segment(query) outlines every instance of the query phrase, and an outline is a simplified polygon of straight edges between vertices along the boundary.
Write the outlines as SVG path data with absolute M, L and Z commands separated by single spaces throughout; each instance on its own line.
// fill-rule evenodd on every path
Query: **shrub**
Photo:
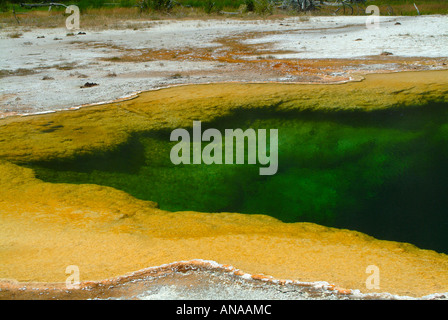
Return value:
M 6 12 L 8 9 L 8 5 L 6 0 L 0 0 L 0 12 Z
M 210 14 L 215 8 L 215 2 L 212 0 L 206 0 L 204 4 L 204 11 L 208 14 Z
M 256 9 L 255 8 L 254 0 L 245 0 L 246 10 L 248 12 L 252 12 Z
M 91 8 L 100 8 L 104 6 L 105 0 L 80 0 L 77 4 L 78 7 L 80 8 L 81 12 L 85 12 L 86 9 Z
M 120 7 L 123 7 L 128 8 L 133 6 L 137 3 L 136 2 L 135 0 L 120 0 Z
M 264 15 L 273 13 L 273 3 L 269 0 L 254 0 L 254 11 L 258 14 Z
M 171 10 L 174 6 L 174 1 L 172 0 L 144 0 L 142 6 L 143 9 L 149 9 L 157 11 L 167 11 Z

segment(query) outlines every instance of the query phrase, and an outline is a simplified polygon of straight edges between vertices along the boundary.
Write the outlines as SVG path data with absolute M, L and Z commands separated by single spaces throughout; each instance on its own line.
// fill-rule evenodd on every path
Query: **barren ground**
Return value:
M 48 111 L 113 100 L 131 95 L 137 92 L 179 84 L 189 84 L 232 81 L 255 82 L 264 81 L 287 82 L 337 82 L 360 78 L 363 73 L 446 69 L 448 64 L 448 19 L 444 16 L 396 17 L 381 17 L 379 29 L 366 29 L 366 17 L 347 16 L 343 17 L 295 17 L 273 20 L 173 20 L 132 22 L 141 25 L 137 30 L 130 29 L 80 30 L 72 32 L 62 27 L 49 29 L 33 29 L 22 27 L 7 27 L 0 30 L 0 116 Z M 88 82 L 99 85 L 81 88 Z

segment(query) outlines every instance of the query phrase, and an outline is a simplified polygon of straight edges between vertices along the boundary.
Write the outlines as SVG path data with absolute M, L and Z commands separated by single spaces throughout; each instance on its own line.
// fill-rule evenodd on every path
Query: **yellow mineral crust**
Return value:
M 4 118 L 0 123 L 0 278 L 29 282 L 64 282 L 66 266 L 73 265 L 79 266 L 81 281 L 108 279 L 142 269 L 181 260 L 204 259 L 230 265 L 251 274 L 264 274 L 280 279 L 298 279 L 302 281 L 326 281 L 342 288 L 358 289 L 364 292 L 384 292 L 418 297 L 439 292 L 448 292 L 448 256 L 429 250 L 422 250 L 408 244 L 378 240 L 358 232 L 325 227 L 310 223 L 283 223 L 269 216 L 232 213 L 169 212 L 158 209 L 155 203 L 136 199 L 122 191 L 102 186 L 46 183 L 36 179 L 32 170 L 19 166 L 24 161 L 68 157 L 100 149 L 110 149 L 127 140 L 132 133 L 144 130 L 190 126 L 192 120 L 212 120 L 240 108 L 276 107 L 279 111 L 294 108 L 355 108 L 372 109 L 418 105 L 430 102 L 448 102 L 448 71 L 370 75 L 363 81 L 336 85 L 256 84 L 215 84 L 179 87 L 143 93 L 137 98 L 129 101 L 43 115 Z M 380 289 L 366 289 L 366 267 L 376 265 L 380 271 Z
M 238 109 L 257 109 L 268 108 L 280 111 L 296 109 L 322 109 L 369 110 L 422 105 L 431 102 L 444 103 L 448 101 L 448 70 L 436 71 L 407 72 L 388 74 L 371 74 L 363 81 L 327 85 L 319 84 L 290 84 L 268 83 L 256 84 L 236 83 L 188 85 L 141 93 L 138 98 L 104 105 L 86 107 L 76 110 L 24 117 L 8 117 L 0 121 L 0 158 L 17 162 L 68 157 L 85 153 L 94 150 L 108 149 L 126 141 L 132 132 L 156 129 L 172 129 L 182 126 L 191 127 L 193 120 L 210 121 L 229 114 Z

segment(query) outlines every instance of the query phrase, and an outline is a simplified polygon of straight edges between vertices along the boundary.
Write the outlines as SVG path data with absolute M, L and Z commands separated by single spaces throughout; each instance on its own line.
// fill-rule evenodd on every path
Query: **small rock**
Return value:
M 386 56 L 393 55 L 393 53 L 384 51 L 384 52 L 381 53 L 381 55 Z
M 401 23 L 400 22 L 396 22 L 395 25 L 401 25 Z
M 86 35 L 86 33 L 84 32 L 78 32 L 78 35 Z
M 79 88 L 88 88 L 96 86 L 98 86 L 98 85 L 97 83 L 93 83 L 87 82 L 82 86 Z
M 38 39 L 45 38 L 45 36 L 37 36 Z
M 356 39 L 354 40 L 356 41 L 362 41 L 362 39 L 360 38 Z
M 47 75 L 43 76 L 41 80 L 54 80 L 54 78 Z

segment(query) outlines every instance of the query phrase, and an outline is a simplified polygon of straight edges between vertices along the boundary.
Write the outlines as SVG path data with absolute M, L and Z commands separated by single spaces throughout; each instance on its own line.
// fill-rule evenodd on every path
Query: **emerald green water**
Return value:
M 355 111 L 313 112 L 296 112 L 290 113 L 241 111 L 213 123 L 202 124 L 203 132 L 207 127 L 219 129 L 224 135 L 224 129 L 278 129 L 278 172 L 272 176 L 259 176 L 260 165 L 216 165 L 173 165 L 170 160 L 170 150 L 178 142 L 170 142 L 170 132 L 147 132 L 134 135 L 127 144 L 110 151 L 63 161 L 56 161 L 27 164 L 35 170 L 38 178 L 48 182 L 89 183 L 110 186 L 123 190 L 140 199 L 158 201 L 160 208 L 171 211 L 237 212 L 251 214 L 267 214 L 286 222 L 308 221 L 324 225 L 361 231 L 380 239 L 410 242 L 420 247 L 448 253 L 448 147 L 448 105 L 433 105 L 424 107 L 370 112 Z

